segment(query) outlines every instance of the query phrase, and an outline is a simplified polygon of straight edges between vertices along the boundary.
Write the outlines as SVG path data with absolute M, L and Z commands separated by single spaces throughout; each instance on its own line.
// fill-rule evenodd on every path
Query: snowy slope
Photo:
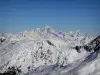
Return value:
M 80 54 L 75 48 L 75 46 L 83 46 L 89 43 L 95 38 L 93 37 L 91 37 L 84 34 L 82 34 L 78 31 L 74 32 L 67 32 L 57 31 L 52 28 L 53 27 L 47 26 L 46 27 L 42 29 L 36 28 L 38 29 L 33 29 L 16 34 L 14 34 L 0 33 L 0 72 L 2 73 L 8 69 L 9 67 L 16 66 L 20 68 L 23 74 L 26 74 L 30 72 L 30 74 L 34 72 L 32 71 L 39 67 L 39 69 L 45 69 L 44 71 L 48 73 L 49 70 L 46 68 L 57 66 L 57 71 L 60 70 L 63 72 L 63 70 L 67 71 L 71 70 L 76 67 L 81 63 L 84 62 L 85 58 L 92 53 L 90 52 L 88 52 L 83 48 L 80 49 Z M 71 65 L 68 70 L 64 69 L 60 68 L 59 65 L 64 67 L 65 66 L 70 64 Z M 53 72 L 58 74 L 50 74 L 53 75 L 58 75 L 59 72 L 56 72 L 56 68 Z M 42 74 L 36 73 L 37 75 L 42 75 Z M 81 70 L 80 68 L 80 71 L 78 73 L 82 71 L 83 69 Z M 52 70 L 49 71 L 52 72 Z M 65 72 L 64 74 L 66 74 Z M 94 62 L 95 64 L 95 61 Z M 52 65 L 54 66 L 51 66 Z
M 42 66 L 41 66 L 37 68 L 36 69 L 31 71 L 26 74 L 27 75 L 100 75 L 100 63 L 99 65 L 100 59 L 100 54 L 94 52 L 92 53 L 88 56 L 85 58 L 88 58 L 83 60 L 85 61 L 80 61 L 74 62 L 65 66 L 54 64 L 56 65 L 44 66 L 46 67 Z M 89 58 L 87 57 L 92 56 Z

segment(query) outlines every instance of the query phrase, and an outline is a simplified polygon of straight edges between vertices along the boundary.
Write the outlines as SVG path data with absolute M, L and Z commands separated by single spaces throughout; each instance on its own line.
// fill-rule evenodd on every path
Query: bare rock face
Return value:
M 96 51 L 100 51 L 100 35 L 98 36 L 91 41 L 87 44 L 82 46 L 75 46 L 75 49 L 78 51 L 76 52 L 80 52 L 80 49 L 83 48 L 87 51 L 90 52 L 93 50 Z

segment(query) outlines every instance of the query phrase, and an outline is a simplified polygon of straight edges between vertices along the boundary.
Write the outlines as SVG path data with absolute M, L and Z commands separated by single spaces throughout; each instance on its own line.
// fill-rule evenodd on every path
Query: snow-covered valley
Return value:
M 100 36 L 96 37 L 89 36 L 78 31 L 65 32 L 59 31 L 54 30 L 52 27 L 48 26 L 46 26 L 46 27 L 42 29 L 38 28 L 37 29 L 33 29 L 15 34 L 1 33 L 0 34 L 0 71 L 1 75 L 6 72 L 9 71 L 9 68 L 14 67 L 16 67 L 21 70 L 20 73 L 18 72 L 17 71 L 16 75 L 54 75 L 100 75 L 100 53 L 99 55 L 100 49 Z

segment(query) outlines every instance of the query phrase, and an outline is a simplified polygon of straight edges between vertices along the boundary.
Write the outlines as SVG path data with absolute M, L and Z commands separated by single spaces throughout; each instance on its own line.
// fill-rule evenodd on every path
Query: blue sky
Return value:
M 72 31 L 79 30 L 82 32 L 87 33 L 92 35 L 96 35 L 100 34 L 100 0 L 0 0 L 0 32 L 3 32 L 14 33 L 30 29 L 35 28 L 43 28 L 44 26 L 49 25 L 58 30 L 68 31 Z

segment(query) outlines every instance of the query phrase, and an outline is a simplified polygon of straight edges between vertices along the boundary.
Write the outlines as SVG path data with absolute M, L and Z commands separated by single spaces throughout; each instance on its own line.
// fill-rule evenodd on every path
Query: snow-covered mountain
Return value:
M 100 59 L 99 59 L 100 41 L 100 36 L 96 37 L 89 36 L 78 31 L 65 32 L 59 31 L 54 30 L 52 27 L 48 26 L 46 26 L 46 27 L 42 29 L 38 28 L 37 29 L 33 29 L 16 34 L 14 34 L 0 33 L 0 73 L 4 73 L 4 72 L 9 70 L 10 67 L 16 67 L 19 69 L 21 69 L 21 74 L 23 75 L 27 74 L 28 75 L 79 75 L 98 75 L 100 74 L 99 69 L 100 71 L 99 65 L 100 67 L 99 63 Z M 88 61 L 93 58 L 95 57 L 95 60 Z M 94 68 L 92 69 L 87 72 L 88 68 L 89 70 L 90 68 Z M 82 73 L 85 72 L 86 70 L 86 73 Z

